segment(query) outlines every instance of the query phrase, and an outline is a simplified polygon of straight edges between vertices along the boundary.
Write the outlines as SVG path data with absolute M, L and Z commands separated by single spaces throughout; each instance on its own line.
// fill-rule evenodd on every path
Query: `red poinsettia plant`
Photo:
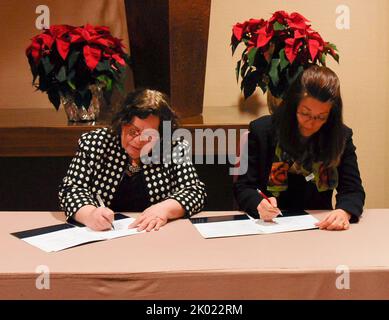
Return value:
M 244 43 L 245 47 L 240 59 L 237 63 L 236 70 L 237 81 L 242 77 L 241 88 L 246 99 L 252 94 L 259 86 L 265 94 L 267 88 L 274 97 L 283 98 L 291 82 L 306 68 L 313 64 L 326 65 L 326 55 L 329 54 L 339 63 L 339 57 L 336 46 L 329 42 L 324 41 L 320 34 L 311 28 L 308 20 L 300 14 L 295 12 L 290 14 L 284 11 L 276 11 L 269 20 L 259 19 L 251 19 L 242 23 L 238 23 L 233 26 L 231 44 L 233 56 L 239 43 Z
M 61 96 L 72 96 L 78 107 L 88 108 L 92 98 L 91 85 L 98 85 L 109 92 L 114 85 L 121 89 L 126 66 L 129 62 L 129 56 L 123 51 L 124 47 L 121 40 L 112 36 L 108 27 L 102 26 L 93 26 L 88 25 L 77 27 L 66 25 L 54 25 L 44 30 L 38 35 L 33 38 L 26 52 L 33 77 L 33 83 L 39 91 L 47 92 L 49 99 L 58 111 Z

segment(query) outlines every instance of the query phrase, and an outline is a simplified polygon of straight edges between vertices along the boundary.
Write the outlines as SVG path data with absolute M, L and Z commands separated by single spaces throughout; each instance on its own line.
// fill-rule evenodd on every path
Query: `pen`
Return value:
M 269 198 L 259 189 L 257 189 L 258 193 L 265 199 L 273 206 L 272 203 L 271 203 Z M 281 211 L 280 209 L 279 213 L 282 217 L 283 215 Z
M 97 194 L 96 197 L 99 203 L 100 207 L 106 208 L 105 207 L 104 202 L 102 200 L 99 194 Z M 111 222 L 111 226 L 113 230 L 115 230 L 114 226 Z

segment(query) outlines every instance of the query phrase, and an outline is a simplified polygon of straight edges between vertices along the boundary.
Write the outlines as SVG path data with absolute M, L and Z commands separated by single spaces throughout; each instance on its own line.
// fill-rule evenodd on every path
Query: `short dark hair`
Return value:
M 281 148 L 302 164 L 313 161 L 322 161 L 326 167 L 335 166 L 339 163 L 340 157 L 343 152 L 345 144 L 345 133 L 342 114 L 343 105 L 340 90 L 340 84 L 339 79 L 335 73 L 329 68 L 322 66 L 312 65 L 301 73 L 289 88 L 285 99 L 279 108 L 275 113 L 276 129 Z M 330 102 L 332 106 L 327 120 L 322 126 L 319 131 L 310 137 L 306 145 L 302 143 L 298 128 L 297 112 L 297 108 L 303 98 L 308 97 L 314 98 L 322 102 Z
M 157 116 L 160 120 L 159 132 L 162 137 L 162 129 L 163 121 L 170 121 L 172 125 L 172 133 L 178 126 L 178 119 L 176 114 L 170 106 L 168 97 L 163 93 L 155 90 L 145 89 L 138 89 L 128 94 L 119 111 L 113 117 L 111 125 L 111 130 L 118 135 L 120 135 L 123 125 L 131 123 L 134 116 L 144 119 L 151 115 Z

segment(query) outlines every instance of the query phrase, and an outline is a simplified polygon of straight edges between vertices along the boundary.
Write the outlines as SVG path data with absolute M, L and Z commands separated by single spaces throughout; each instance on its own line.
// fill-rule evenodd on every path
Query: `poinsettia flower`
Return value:
M 310 26 L 306 23 L 310 21 L 300 14 L 295 12 L 293 12 L 287 19 L 289 27 L 290 27 L 294 29 L 305 29 Z
M 83 47 L 83 52 L 85 59 L 85 61 L 87 65 L 90 70 L 94 70 L 99 62 L 100 60 L 101 54 L 101 50 L 97 48 L 92 47 L 88 45 L 87 45 Z
M 54 38 L 48 34 L 42 33 L 44 34 L 39 35 L 39 38 L 42 39 L 43 44 L 49 49 L 51 49 L 52 46 L 54 42 Z
M 307 34 L 309 39 L 314 39 L 318 41 L 321 46 L 323 46 L 325 42 L 324 41 L 318 32 L 312 31 L 308 31 Z
M 273 13 L 268 21 L 261 19 L 251 19 L 242 23 L 238 23 L 234 26 L 231 39 L 232 54 L 234 54 L 236 48 L 239 43 L 243 41 L 246 47 L 241 58 L 237 63 L 236 70 L 237 77 L 242 76 L 241 87 L 246 99 L 252 94 L 256 87 L 260 87 L 264 93 L 269 89 L 273 95 L 282 98 L 294 77 L 290 76 L 290 72 L 294 73 L 295 67 L 299 70 L 306 67 L 312 63 L 325 64 L 325 60 L 323 55 L 330 54 L 338 63 L 339 55 L 335 52 L 336 48 L 335 45 L 324 41 L 320 35 L 316 31 L 311 28 L 310 21 L 300 14 L 296 12 L 289 14 L 281 10 Z M 271 78 L 271 83 L 265 80 Z
M 281 24 L 285 24 L 286 20 L 287 19 L 289 18 L 289 14 L 287 12 L 283 11 L 276 11 L 269 20 L 270 25 L 271 24 L 274 24 L 276 21 Z
M 323 52 L 324 46 L 324 42 L 320 35 L 316 32 L 312 32 L 308 34 L 308 46 L 310 54 L 312 61 L 313 61 L 318 57 L 318 53 L 321 52 Z
M 262 28 L 258 30 L 257 35 L 258 33 L 257 46 L 259 48 L 266 46 L 274 35 L 274 31 L 273 29 L 268 27 L 268 24 L 267 24 L 262 27 Z
M 246 27 L 247 23 L 240 24 L 242 23 L 238 23 L 233 26 L 233 34 L 238 41 L 240 41 L 242 38 L 244 31 Z
M 297 55 L 299 49 L 302 45 L 303 43 L 301 39 L 291 38 L 285 40 L 285 45 L 286 43 L 285 50 L 285 54 L 287 58 L 291 64 L 293 63 Z
M 112 58 L 115 60 L 120 64 L 123 66 L 125 66 L 125 60 L 118 54 L 114 54 L 113 53 Z
M 239 41 L 241 41 L 244 35 L 250 34 L 250 36 L 248 39 L 249 43 L 250 41 L 250 46 L 255 46 L 256 44 L 256 37 L 258 37 L 254 34 L 264 25 L 265 21 L 264 19 L 249 19 L 249 20 L 243 23 L 238 23 L 233 26 L 233 36 Z M 252 38 L 255 37 L 255 39 Z
M 58 37 L 55 41 L 56 43 L 58 52 L 63 59 L 64 60 L 66 60 L 68 53 L 69 53 L 70 43 L 59 38 Z
M 26 54 L 27 56 L 31 55 L 33 59 L 35 64 L 39 64 L 38 63 L 41 57 L 41 45 L 38 40 L 37 37 L 34 37 L 32 42 L 30 46 L 26 49 Z
M 246 31 L 249 32 L 254 32 L 261 28 L 265 23 L 265 20 L 263 19 L 249 19 L 248 23 L 247 24 Z
M 308 42 L 309 50 L 312 61 L 314 61 L 316 57 L 319 50 L 320 45 L 318 41 L 314 39 L 309 39 Z
M 47 93 L 51 101 L 58 110 L 60 103 L 60 98 L 64 95 L 70 95 L 73 99 L 83 97 L 75 101 L 78 106 L 89 107 L 91 94 L 85 94 L 85 90 L 90 90 L 90 85 L 102 85 L 107 90 L 111 90 L 113 85 L 120 86 L 124 69 L 118 66 L 124 66 L 128 55 L 123 51 L 124 46 L 119 39 L 112 36 L 108 27 L 89 25 L 75 27 L 67 25 L 53 25 L 48 29 L 43 30 L 40 34 L 32 38 L 30 45 L 26 48 L 26 53 L 33 77 L 33 84 L 37 89 Z

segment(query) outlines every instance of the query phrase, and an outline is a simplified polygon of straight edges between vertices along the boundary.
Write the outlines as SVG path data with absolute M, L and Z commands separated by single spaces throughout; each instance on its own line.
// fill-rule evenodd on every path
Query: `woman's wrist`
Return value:
M 91 213 L 96 209 L 96 207 L 92 205 L 86 205 L 82 207 L 74 214 L 73 218 L 77 221 L 85 225 L 87 225 L 88 218 L 89 218 Z
M 154 205 L 158 207 L 159 207 L 167 220 L 171 220 L 180 218 L 184 216 L 185 210 L 179 202 L 173 199 L 168 199 Z
M 342 212 L 345 216 L 347 216 L 348 221 L 350 221 L 350 220 L 352 216 L 353 215 L 349 213 L 343 209 L 336 209 Z

